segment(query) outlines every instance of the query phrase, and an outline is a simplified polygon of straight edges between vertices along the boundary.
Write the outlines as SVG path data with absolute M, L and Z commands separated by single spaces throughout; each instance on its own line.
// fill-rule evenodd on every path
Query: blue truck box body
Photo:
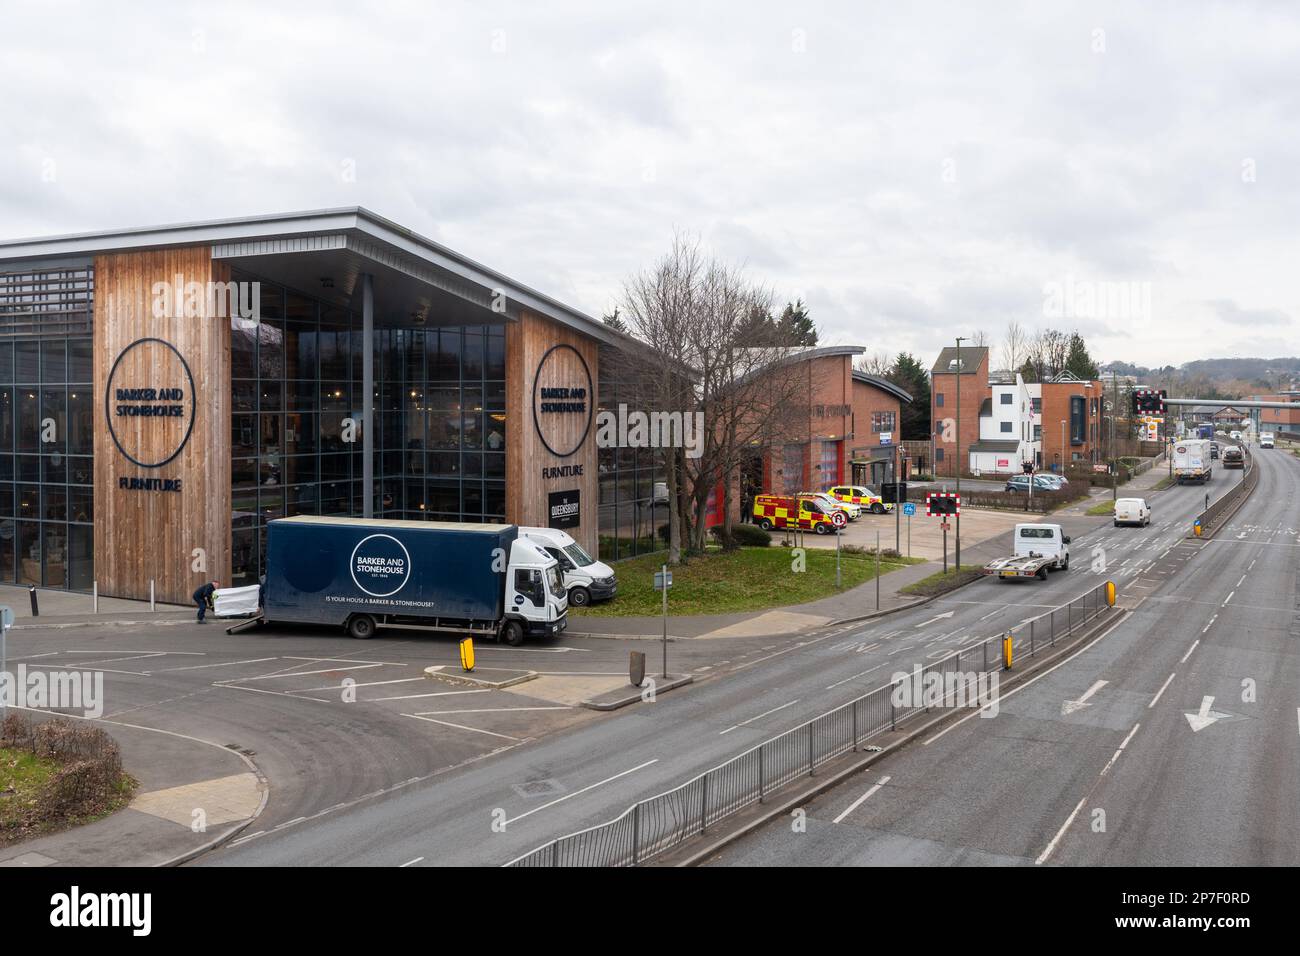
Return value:
M 266 621 L 342 625 L 354 613 L 481 623 L 497 622 L 502 618 L 506 568 L 517 527 L 508 525 L 300 516 L 269 521 L 263 608 Z

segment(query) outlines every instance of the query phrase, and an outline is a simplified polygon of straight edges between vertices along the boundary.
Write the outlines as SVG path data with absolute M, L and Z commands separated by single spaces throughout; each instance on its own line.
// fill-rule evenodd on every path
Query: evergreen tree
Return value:
M 901 440 L 928 440 L 931 430 L 931 385 L 928 371 L 922 363 L 909 353 L 901 352 L 885 377 L 912 396 L 912 403 L 902 403 L 900 411 Z
M 776 324 L 776 330 L 781 342 L 787 345 L 812 347 L 817 345 L 818 337 L 817 330 L 811 319 L 807 308 L 800 299 L 793 303 L 788 302 Z
M 616 331 L 623 333 L 628 334 L 629 330 L 619 314 L 619 308 L 615 307 L 613 313 L 608 315 L 603 316 L 602 321 L 608 326 Z
M 1019 371 L 1020 375 L 1026 383 L 1034 383 L 1038 382 L 1038 372 L 1032 360 L 1026 359 Z
M 1099 378 L 1099 369 L 1096 362 L 1091 358 L 1083 339 L 1076 330 L 1070 337 L 1064 368 L 1081 379 L 1090 381 Z

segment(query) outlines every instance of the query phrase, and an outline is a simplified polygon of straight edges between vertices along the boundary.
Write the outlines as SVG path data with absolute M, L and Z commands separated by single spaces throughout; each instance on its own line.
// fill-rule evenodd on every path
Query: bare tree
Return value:
M 1025 330 L 1014 318 L 1008 324 L 1002 347 L 1002 367 L 1014 373 L 1020 369 L 1026 357 L 1029 337 Z
M 990 337 L 986 330 L 980 329 L 974 332 L 971 338 L 971 345 L 975 347 L 989 347 Z
M 894 368 L 894 359 L 889 353 L 878 349 L 873 355 L 860 355 L 854 361 L 854 367 L 858 370 L 874 376 L 884 377 Z

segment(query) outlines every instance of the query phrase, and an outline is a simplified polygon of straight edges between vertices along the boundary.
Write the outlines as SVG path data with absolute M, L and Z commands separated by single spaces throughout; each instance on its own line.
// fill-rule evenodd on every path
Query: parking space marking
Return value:
M 462 730 L 486 735 L 521 743 L 522 738 L 514 737 L 510 735 L 475 728 L 418 714 L 401 714 L 404 716 Z
M 659 758 L 655 758 L 573 792 L 567 794 L 540 806 L 534 808 L 515 817 L 502 821 L 502 826 L 507 826 L 522 819 L 608 783 L 657 763 Z
M 209 668 L 234 666 L 242 664 L 251 664 L 274 661 L 278 659 L 274 657 L 266 658 L 196 665 L 155 669 L 148 673 L 153 674 Z

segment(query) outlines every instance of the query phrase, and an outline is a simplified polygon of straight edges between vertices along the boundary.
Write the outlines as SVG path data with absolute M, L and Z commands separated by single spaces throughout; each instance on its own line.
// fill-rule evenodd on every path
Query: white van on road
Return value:
M 1275 440 L 1273 432 L 1261 432 L 1259 439 L 1259 444 L 1261 449 L 1273 449 Z
M 1149 525 L 1151 517 L 1151 509 L 1146 500 L 1142 498 L 1121 498 L 1116 501 L 1114 508 L 1114 526 L 1118 527 L 1123 524 L 1133 524 L 1144 527 Z
M 613 598 L 616 593 L 616 576 L 612 568 L 590 556 L 572 537 L 562 530 L 536 527 L 519 527 L 519 534 L 537 544 L 558 561 L 562 577 L 562 583 L 568 593 L 569 606 L 583 607 L 595 600 L 605 600 Z

